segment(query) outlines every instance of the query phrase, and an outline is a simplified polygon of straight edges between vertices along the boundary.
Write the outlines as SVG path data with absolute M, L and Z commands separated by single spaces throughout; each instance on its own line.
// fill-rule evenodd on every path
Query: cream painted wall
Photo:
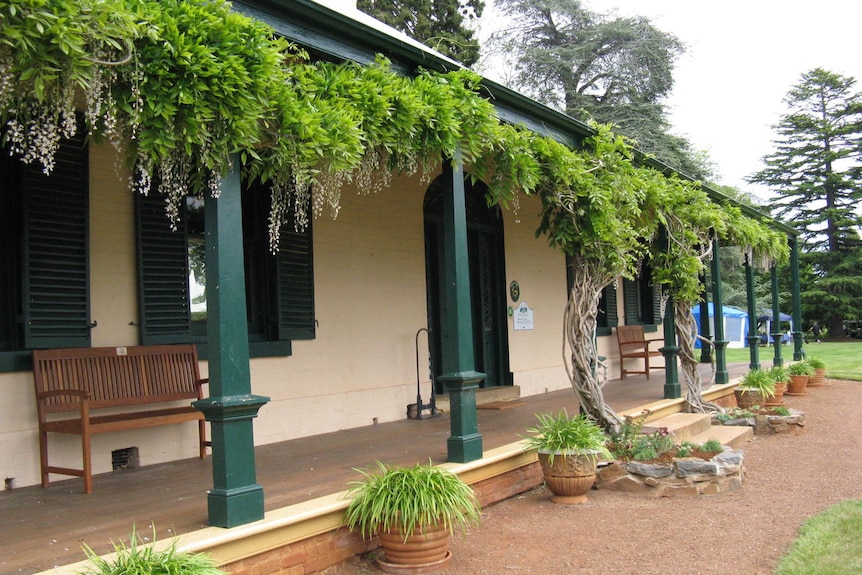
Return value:
M 418 177 L 394 177 L 390 187 L 373 195 L 359 195 L 352 188 L 343 190 L 340 213 L 336 219 L 325 213 L 314 221 L 316 340 L 294 342 L 291 357 L 252 359 L 251 366 L 252 392 L 272 398 L 254 422 L 256 443 L 263 444 L 405 418 L 407 405 L 416 401 L 416 333 L 427 324 L 424 249 L 423 202 L 427 184 Z M 524 197 L 518 213 L 504 212 L 507 284 L 515 279 L 521 285 L 521 300 L 534 309 L 535 329 L 515 331 L 509 318 L 510 369 L 524 396 L 568 387 L 560 351 L 562 313 L 566 300 L 564 259 L 535 233 L 538 202 Z M 118 177 L 110 150 L 93 146 L 91 154 L 91 318 L 99 323 L 92 333 L 94 346 L 138 344 L 138 316 L 133 195 L 123 177 Z M 31 373 L 0 374 L 0 392 L 6 400 L 0 406 L 0 473 L 20 486 L 39 483 L 37 430 Z M 111 471 L 111 450 L 138 446 L 142 466 L 196 456 L 196 428 L 192 423 L 95 436 L 92 444 L 95 473 Z M 81 458 L 78 437 L 51 437 L 51 462 L 57 465 L 78 466 Z M 420 376 L 424 398 L 428 399 L 427 338 L 420 337 Z M 608 343 L 600 340 L 600 349 L 606 350 Z
M 562 362 L 561 348 L 562 328 L 562 315 L 567 300 L 565 261 L 562 253 L 550 247 L 544 237 L 536 237 L 535 233 L 538 223 L 536 216 L 541 208 L 536 198 L 522 197 L 516 214 L 510 211 L 504 212 L 504 222 L 506 257 L 506 287 L 509 305 L 514 309 L 524 302 L 533 310 L 534 330 L 515 330 L 513 319 L 509 317 L 508 328 L 510 351 L 510 365 L 514 378 L 514 384 L 520 386 L 522 397 L 564 388 L 569 385 Z M 508 286 L 516 280 L 521 288 L 518 302 L 512 301 Z
M 337 220 L 326 214 L 314 221 L 315 305 L 318 326 L 316 340 L 294 342 L 292 358 L 254 360 L 252 367 L 253 390 L 272 399 L 261 411 L 255 426 L 255 441 L 265 443 L 343 429 L 405 418 L 407 405 L 415 401 L 415 338 L 417 330 L 426 326 L 423 206 L 425 185 L 416 178 L 394 177 L 390 187 L 375 194 L 361 195 L 350 189 L 344 191 Z

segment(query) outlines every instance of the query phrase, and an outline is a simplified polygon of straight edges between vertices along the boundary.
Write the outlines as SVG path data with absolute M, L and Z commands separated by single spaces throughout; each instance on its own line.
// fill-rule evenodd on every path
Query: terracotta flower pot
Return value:
M 823 386 L 825 382 L 825 369 L 823 368 L 814 369 L 815 373 L 808 382 L 807 387 L 816 387 Z
M 395 529 L 389 532 L 381 531 L 378 535 L 379 544 L 384 553 L 377 558 L 378 565 L 385 573 L 402 574 L 409 574 L 428 573 L 442 569 L 448 566 L 451 559 L 451 554 L 449 550 L 450 532 L 440 523 L 434 526 L 422 529 L 415 527 L 413 534 L 406 539 L 400 531 Z
M 791 375 L 790 378 L 785 395 L 798 396 L 807 394 L 806 389 L 808 382 L 810 376 L 804 375 Z
M 577 504 L 586 502 L 586 494 L 592 487 L 595 482 L 597 461 L 595 455 L 570 455 L 555 453 L 553 459 L 553 464 L 549 464 L 549 453 L 538 452 L 538 458 L 543 472 L 545 483 L 554 495 L 550 498 L 554 503 Z
M 786 390 L 786 386 L 785 382 L 781 381 L 777 381 L 775 384 L 775 391 L 773 397 L 767 399 L 765 405 L 768 406 L 779 406 L 784 405 L 783 396 Z
M 734 393 L 736 398 L 737 406 L 741 409 L 748 409 L 757 406 L 765 406 L 768 399 L 766 395 L 762 392 L 758 391 L 735 388 Z

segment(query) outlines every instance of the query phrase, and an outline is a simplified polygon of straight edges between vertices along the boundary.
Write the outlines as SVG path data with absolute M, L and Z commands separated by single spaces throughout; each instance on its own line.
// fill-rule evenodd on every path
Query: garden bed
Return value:
M 799 433 L 803 431 L 805 422 L 805 414 L 801 411 L 784 407 L 772 407 L 761 409 L 730 409 L 726 413 L 713 415 L 712 425 L 744 426 L 746 425 L 752 427 L 756 435 L 767 435 L 785 433 Z
M 595 489 L 631 492 L 658 497 L 664 497 L 680 495 L 707 495 L 724 493 L 738 490 L 742 484 L 744 472 L 743 451 L 726 448 L 720 452 L 704 453 L 702 458 L 690 453 L 685 457 L 675 457 L 671 451 L 654 460 L 648 461 L 614 461 L 601 464 L 595 484 Z

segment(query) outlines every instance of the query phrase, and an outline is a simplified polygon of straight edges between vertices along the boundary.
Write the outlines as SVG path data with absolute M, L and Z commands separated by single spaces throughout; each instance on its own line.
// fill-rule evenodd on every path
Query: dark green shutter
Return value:
M 44 175 L 38 165 L 27 166 L 22 177 L 24 236 L 23 248 L 24 340 L 25 348 L 82 347 L 89 346 L 90 334 L 88 247 L 88 156 L 82 135 L 69 140 L 63 140 L 55 157 L 56 164 L 50 176 Z
M 277 256 L 277 285 L 279 328 L 278 339 L 314 339 L 316 334 L 315 326 L 313 258 L 311 221 L 303 231 L 295 231 L 294 221 L 286 221 L 282 227 L 280 234 L 279 250 Z
M 623 278 L 623 292 L 624 302 L 625 324 L 630 325 L 643 323 L 641 319 L 638 300 L 638 286 L 636 281 Z
M 186 232 L 183 221 L 177 222 L 178 230 L 172 230 L 166 213 L 164 197 L 152 190 L 148 196 L 137 195 L 138 238 L 141 339 L 142 344 L 188 343 L 192 341 L 191 332 L 188 278 L 189 273 Z
M 604 288 L 602 292 L 603 305 L 599 306 L 604 309 L 605 318 L 604 319 L 604 327 L 614 327 L 618 325 L 617 300 L 617 294 L 614 285 L 609 285 Z
M 657 285 L 651 285 L 652 293 L 652 324 L 658 325 L 662 323 L 664 318 L 662 317 L 661 310 L 661 297 L 662 293 L 661 286 Z

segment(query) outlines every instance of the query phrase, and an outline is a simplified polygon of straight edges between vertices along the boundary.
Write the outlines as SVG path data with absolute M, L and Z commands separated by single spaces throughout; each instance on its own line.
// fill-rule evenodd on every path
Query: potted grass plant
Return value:
M 84 550 L 88 559 L 86 566 L 76 573 L 80 575 L 129 575 L 133 574 L 146 575 L 225 575 L 225 571 L 218 569 L 216 561 L 207 554 L 181 552 L 176 549 L 176 539 L 168 546 L 160 550 L 155 549 L 155 541 L 144 545 L 133 529 L 128 545 L 122 542 L 114 544 L 114 553 L 103 558 L 84 543 Z
M 771 407 L 784 405 L 783 396 L 786 390 L 787 384 L 789 380 L 789 375 L 787 367 L 780 365 L 775 365 L 767 371 L 773 379 L 775 386 L 774 393 L 772 397 L 766 401 L 766 405 Z
M 566 411 L 562 410 L 557 414 L 537 414 L 538 424 L 526 430 L 533 435 L 526 437 L 528 448 L 537 452 L 546 485 L 553 494 L 551 500 L 557 503 L 575 504 L 586 501 L 586 494 L 594 484 L 598 458 L 613 459 L 606 445 L 607 437 L 601 427 L 586 415 L 582 414 L 575 417 L 569 417 Z
M 817 387 L 825 384 L 825 372 L 826 364 L 822 359 L 815 357 L 808 357 L 807 361 L 813 370 L 813 374 L 807 384 L 808 387 Z
M 472 489 L 456 475 L 440 467 L 418 464 L 412 467 L 392 467 L 377 461 L 380 473 L 358 470 L 364 477 L 351 483 L 346 495 L 351 499 L 345 514 L 345 521 L 349 529 L 358 530 L 363 539 L 377 535 L 382 552 L 377 559 L 380 568 L 387 573 L 425 573 L 445 568 L 450 560 L 449 542 L 455 528 L 463 529 L 480 520 L 480 508 Z
M 754 369 L 744 375 L 734 391 L 736 398 L 738 407 L 745 409 L 749 409 L 755 406 L 765 406 L 766 402 L 775 395 L 775 381 L 773 376 L 768 370 Z
M 806 390 L 810 377 L 815 373 L 813 368 L 808 360 L 804 360 L 793 363 L 788 367 L 788 371 L 790 379 L 787 390 L 784 394 L 795 396 L 804 395 L 808 394 Z

